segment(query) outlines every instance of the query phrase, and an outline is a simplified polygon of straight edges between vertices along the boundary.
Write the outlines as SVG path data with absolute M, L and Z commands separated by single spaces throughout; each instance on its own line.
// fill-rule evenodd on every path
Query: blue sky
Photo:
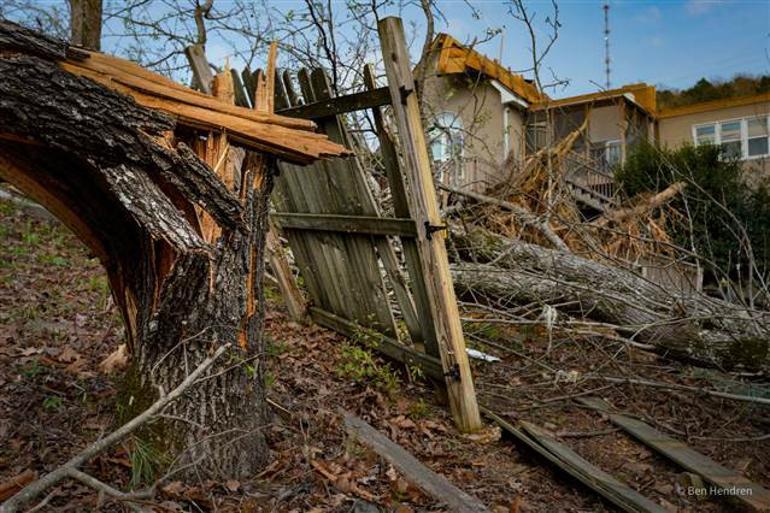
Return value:
M 702 77 L 728 79 L 737 73 L 770 74 L 770 0 L 610 0 L 612 87 L 640 81 L 667 88 L 687 88 Z M 558 0 L 562 28 L 559 39 L 543 65 L 556 71 L 558 77 L 571 80 L 567 87 L 547 91 L 554 98 L 596 91 L 604 82 L 604 20 L 601 0 Z M 447 32 L 466 43 L 483 38 L 488 29 L 502 29 L 502 33 L 490 41 L 478 46 L 479 50 L 493 58 L 502 57 L 503 64 L 515 70 L 530 68 L 529 41 L 524 26 L 508 14 L 508 0 L 436 0 L 447 19 L 438 21 L 437 30 Z M 270 12 L 259 6 L 255 15 L 261 25 L 269 24 L 274 17 L 291 10 L 302 11 L 304 3 L 300 0 L 265 0 Z M 551 0 L 525 0 L 529 10 L 535 13 L 536 29 L 543 30 L 545 17 L 552 14 Z M 211 37 L 207 49 L 211 62 L 220 63 L 233 52 L 224 42 Z M 407 22 L 424 22 L 415 1 L 401 13 Z M 150 17 L 159 17 L 168 10 L 163 1 L 154 0 L 146 4 Z M 182 11 L 188 31 L 194 31 L 191 15 L 195 0 L 181 0 L 179 5 L 187 7 L 190 12 Z M 39 6 L 66 12 L 64 0 L 35 0 Z M 424 33 L 418 26 L 412 48 L 417 57 Z M 105 37 L 105 51 L 117 51 L 115 38 Z M 336 12 L 345 13 L 346 0 L 332 0 Z M 224 10 L 233 5 L 233 0 L 215 0 L 215 6 Z M 104 32 L 122 32 L 121 25 L 112 21 Z M 479 10 L 480 18 L 474 19 L 467 3 Z M 544 83 L 551 75 L 547 69 L 542 72 Z M 400 14 L 393 9 L 380 15 Z M 122 0 L 106 0 L 120 5 Z M 343 26 L 340 31 L 351 30 Z
M 641 81 L 664 87 L 685 88 L 701 78 L 729 78 L 737 72 L 770 73 L 770 0 L 709 0 L 629 1 L 616 0 L 610 2 L 612 86 Z M 561 35 L 545 64 L 553 68 L 559 76 L 571 80 L 569 87 L 550 93 L 557 97 L 596 91 L 597 87 L 593 82 L 604 85 L 604 21 L 601 1 L 562 1 L 560 7 Z M 505 2 L 471 0 L 482 15 L 480 20 L 473 20 L 463 0 L 438 0 L 449 22 L 440 24 L 439 30 L 448 32 L 465 43 L 483 35 L 487 27 L 504 28 L 502 63 L 515 70 L 528 67 L 528 41 L 523 26 L 507 14 Z M 551 13 L 550 2 L 530 1 L 527 5 L 538 14 L 536 21 L 541 21 Z M 501 37 L 497 36 L 494 40 L 478 48 L 495 59 L 500 55 Z

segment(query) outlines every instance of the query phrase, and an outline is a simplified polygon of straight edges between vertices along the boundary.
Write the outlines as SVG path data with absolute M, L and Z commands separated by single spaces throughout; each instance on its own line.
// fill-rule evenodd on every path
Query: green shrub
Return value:
M 720 279 L 726 275 L 732 278 L 745 277 L 748 267 L 747 238 L 750 243 L 758 270 L 767 277 L 770 266 L 770 241 L 767 234 L 770 223 L 770 191 L 765 180 L 747 176 L 754 170 L 745 170 L 740 161 L 723 157 L 719 146 L 698 146 L 686 145 L 677 149 L 661 149 L 649 144 L 639 144 L 629 154 L 623 166 L 616 170 L 616 179 L 629 197 L 645 192 L 660 192 L 676 181 L 685 181 L 688 187 L 670 203 L 682 216 L 680 222 L 675 223 L 672 235 L 676 243 L 686 249 L 694 248 L 698 255 L 714 263 L 714 267 L 705 266 L 708 280 Z

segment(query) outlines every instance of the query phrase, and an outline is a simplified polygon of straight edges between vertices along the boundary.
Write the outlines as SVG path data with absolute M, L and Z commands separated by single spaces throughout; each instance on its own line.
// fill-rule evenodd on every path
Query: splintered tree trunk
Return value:
M 263 384 L 262 337 L 264 302 L 261 288 L 273 165 L 265 155 L 248 154 L 242 167 L 239 159 L 226 155 L 223 161 L 232 181 L 223 179 L 174 133 L 175 121 L 87 79 L 62 71 L 57 64 L 68 51 L 65 46 L 0 20 L 0 175 L 39 202 L 74 231 L 106 268 L 115 300 L 122 314 L 140 382 L 132 400 L 147 405 L 160 393 L 171 390 L 214 349 L 229 343 L 229 356 L 221 357 L 209 376 L 172 405 L 163 430 L 173 452 L 181 455 L 177 463 L 196 475 L 237 477 L 251 475 L 264 465 L 267 453 L 263 431 L 267 416 Z M 201 137 L 186 136 L 193 147 Z M 209 133 L 208 141 L 222 143 Z
M 770 332 L 770 313 L 750 310 L 744 307 L 700 294 L 678 296 L 626 269 L 607 265 L 566 252 L 513 240 L 479 229 L 469 231 L 452 230 L 452 240 L 462 258 L 473 261 L 458 262 L 453 267 L 453 278 L 459 296 L 471 291 L 518 304 L 538 303 L 552 305 L 570 315 L 614 324 L 635 340 L 656 346 L 660 352 L 726 368 L 742 367 L 770 372 L 770 358 L 768 336 Z

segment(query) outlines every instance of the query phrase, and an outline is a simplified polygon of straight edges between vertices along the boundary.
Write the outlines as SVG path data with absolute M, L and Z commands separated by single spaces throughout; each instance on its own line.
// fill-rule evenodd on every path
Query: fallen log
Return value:
M 767 372 L 770 368 L 769 344 L 770 326 L 770 312 L 758 311 L 701 294 L 676 295 L 630 270 L 590 260 L 577 255 L 505 238 L 480 229 L 469 232 L 452 231 L 452 239 L 460 257 L 474 262 L 459 262 L 453 265 L 453 277 L 458 296 L 471 291 L 497 298 L 507 298 L 513 303 L 538 303 L 555 306 L 565 313 L 617 325 L 630 339 L 653 345 L 661 352 L 713 366 L 732 368 L 740 367 Z

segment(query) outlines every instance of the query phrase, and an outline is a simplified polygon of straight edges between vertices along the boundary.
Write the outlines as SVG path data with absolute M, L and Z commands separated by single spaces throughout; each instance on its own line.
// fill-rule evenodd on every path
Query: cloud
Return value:
M 642 12 L 636 16 L 636 20 L 643 23 L 651 23 L 659 21 L 662 17 L 662 14 L 660 10 L 657 6 L 650 6 Z
M 687 0 L 685 7 L 688 14 L 692 16 L 699 16 L 707 13 L 715 7 L 720 4 L 724 4 L 726 0 Z
M 662 36 L 658 35 L 654 35 L 656 36 L 651 37 L 648 39 L 648 43 L 650 46 L 658 48 L 664 46 L 665 42 Z

